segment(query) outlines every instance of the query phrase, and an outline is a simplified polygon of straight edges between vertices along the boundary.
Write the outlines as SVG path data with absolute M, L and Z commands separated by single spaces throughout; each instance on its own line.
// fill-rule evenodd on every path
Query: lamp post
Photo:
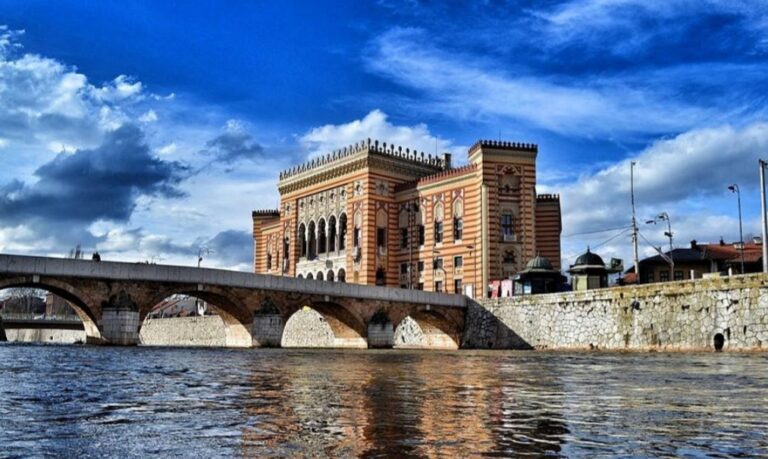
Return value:
M 668 237 L 669 241 L 669 261 L 672 273 L 671 274 L 671 278 L 674 279 L 674 272 L 673 243 L 673 234 L 671 228 L 671 221 L 669 216 L 666 212 L 662 212 L 657 216 L 654 219 L 646 221 L 646 224 L 655 224 L 659 221 L 666 221 L 668 228 L 664 235 Z
M 732 185 L 728 186 L 728 188 L 732 193 L 736 193 L 737 197 L 739 217 L 739 226 L 740 242 L 741 264 L 741 274 L 744 274 L 744 245 L 743 236 L 742 217 L 740 195 L 740 189 L 737 183 Z
M 199 247 L 198 254 L 198 260 L 197 267 L 199 268 L 201 267 L 201 263 L 203 259 L 203 255 L 207 255 L 214 252 L 213 250 L 207 247 L 201 246 L 203 247 Z M 197 312 L 199 316 L 203 316 L 207 308 L 205 304 L 201 304 L 199 297 L 195 297 L 197 301 L 195 301 Z

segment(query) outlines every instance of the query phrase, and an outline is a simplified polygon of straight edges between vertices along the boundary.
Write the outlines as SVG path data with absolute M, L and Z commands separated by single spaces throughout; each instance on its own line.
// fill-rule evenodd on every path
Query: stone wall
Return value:
M 4 331 L 6 337 L 8 341 L 13 342 L 48 343 L 67 344 L 82 343 L 86 342 L 85 330 L 61 329 L 29 328 L 10 328 Z M 4 333 L 1 329 L 0 333 Z
M 222 347 L 226 345 L 225 324 L 219 316 L 203 316 L 201 317 L 193 317 L 150 319 L 145 321 L 141 328 L 139 337 L 141 345 L 158 346 L 183 346 Z
M 471 348 L 603 349 L 618 350 L 713 350 L 717 334 L 722 336 L 724 350 L 761 350 L 768 341 L 768 275 L 754 274 L 741 276 L 610 288 L 588 291 L 483 300 L 479 303 L 469 303 L 462 347 Z

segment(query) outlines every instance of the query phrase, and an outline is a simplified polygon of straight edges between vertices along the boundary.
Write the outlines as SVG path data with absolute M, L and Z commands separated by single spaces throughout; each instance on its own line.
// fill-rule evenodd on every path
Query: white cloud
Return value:
M 613 80 L 609 78 L 571 80 L 513 74 L 499 70 L 494 64 L 474 57 L 447 53 L 423 44 L 426 38 L 421 30 L 396 28 L 378 38 L 374 44 L 374 49 L 367 59 L 367 65 L 372 71 L 403 85 L 422 91 L 426 97 L 413 107 L 454 118 L 474 121 L 496 117 L 509 118 L 559 133 L 584 137 L 640 133 L 657 133 L 678 132 L 704 122 L 712 123 L 725 118 L 725 114 L 708 109 L 677 103 L 665 95 L 626 84 L 622 79 Z
M 376 108 L 361 119 L 337 125 L 330 124 L 314 128 L 301 136 L 299 140 L 309 152 L 311 157 L 327 154 L 333 150 L 345 147 L 359 141 L 369 138 L 432 154 L 436 151 L 438 155 L 444 152 L 458 152 L 462 147 L 454 145 L 451 141 L 437 137 L 431 133 L 426 125 L 422 123 L 411 126 L 401 126 L 390 123 L 386 114 Z
M 563 216 L 563 251 L 567 263 L 567 254 L 582 251 L 586 245 L 600 243 L 620 231 L 610 231 L 579 236 L 578 233 L 630 226 L 630 162 L 635 161 L 635 192 L 641 231 L 656 245 L 666 245 L 662 227 L 644 226 L 645 220 L 663 211 L 670 213 L 677 246 L 685 246 L 689 240 L 716 241 L 721 236 L 730 241 L 738 239 L 738 222 L 734 197 L 727 192 L 727 185 L 734 183 L 740 183 L 744 205 L 745 233 L 760 234 L 755 208 L 750 206 L 757 198 L 758 159 L 768 151 L 768 123 L 755 123 L 742 127 L 725 126 L 690 131 L 669 139 L 659 140 L 638 154 L 565 185 L 546 187 L 551 191 L 561 193 Z M 606 246 L 605 252 L 626 258 L 630 255 L 629 237 L 625 236 Z
M 158 116 L 154 110 L 150 109 L 139 117 L 138 120 L 143 123 L 150 123 L 154 122 L 158 120 Z
M 157 151 L 157 153 L 161 155 L 170 155 L 177 151 L 177 144 L 173 142 L 160 147 Z

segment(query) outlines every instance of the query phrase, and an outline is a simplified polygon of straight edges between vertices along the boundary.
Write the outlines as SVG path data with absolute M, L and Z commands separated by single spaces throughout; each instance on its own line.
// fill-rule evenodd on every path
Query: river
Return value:
M 1 344 L 0 349 L 0 456 L 99 457 L 156 457 L 437 456 L 525 456 L 580 457 L 625 456 L 751 457 L 768 454 L 768 356 L 762 354 L 570 353 L 496 351 L 423 352 L 413 351 L 257 350 L 29 345 Z

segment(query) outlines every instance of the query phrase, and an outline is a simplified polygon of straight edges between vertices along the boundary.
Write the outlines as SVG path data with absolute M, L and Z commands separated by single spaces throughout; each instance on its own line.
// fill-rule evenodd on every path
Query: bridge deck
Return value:
M 466 308 L 466 297 L 459 295 L 403 289 L 283 277 L 217 269 L 138 263 L 80 260 L 46 257 L 0 254 L 0 274 L 13 275 L 37 275 L 156 282 L 172 282 L 197 285 L 212 285 L 274 291 L 292 292 L 348 298 L 377 300 L 448 307 Z

